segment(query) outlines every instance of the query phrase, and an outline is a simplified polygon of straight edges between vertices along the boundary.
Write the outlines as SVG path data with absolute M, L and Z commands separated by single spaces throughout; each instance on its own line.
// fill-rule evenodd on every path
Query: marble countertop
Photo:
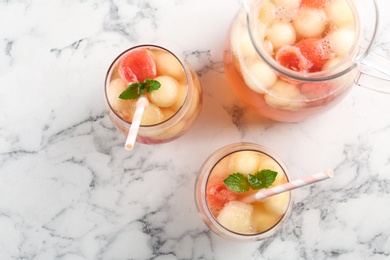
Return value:
M 240 6 L 240 0 L 211 0 L 82 1 L 0 1 L 0 259 L 274 259 L 390 259 L 390 96 L 355 86 L 350 94 L 334 109 L 318 117 L 296 124 L 275 123 L 258 117 L 232 96 L 223 72 L 222 57 L 223 44 L 229 25 Z M 268 147 L 277 152 L 289 167 L 295 179 L 325 169 L 335 169 L 334 179 L 295 190 L 293 213 L 284 228 L 268 240 L 246 244 L 225 241 L 210 232 L 197 214 L 193 196 L 195 179 L 202 162 L 217 148 L 238 141 L 254 142 Z M 203 109 L 195 125 L 186 135 L 171 143 L 155 146 L 137 144 L 133 152 L 123 149 L 124 138 L 113 126 L 108 117 L 103 94 L 104 77 L 110 63 L 123 50 L 140 43 L 154 43 L 168 48 L 185 57 L 198 72 L 203 86 Z M 382 12 L 377 51 L 389 57 L 390 16 Z M 389 0 L 378 0 L 381 11 L 390 10 Z

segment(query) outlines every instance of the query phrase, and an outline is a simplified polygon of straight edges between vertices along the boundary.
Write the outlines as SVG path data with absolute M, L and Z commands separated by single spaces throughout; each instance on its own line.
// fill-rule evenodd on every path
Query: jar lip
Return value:
M 259 8 L 264 0 L 256 2 L 256 6 L 250 6 L 250 0 L 245 0 L 246 24 L 250 40 L 257 54 L 270 66 L 277 72 L 285 76 L 294 80 L 309 82 L 316 82 L 325 81 L 337 78 L 355 69 L 369 53 L 372 48 L 377 35 L 377 26 L 375 29 L 370 42 L 364 52 L 360 54 L 359 44 L 357 43 L 361 40 L 362 34 L 361 30 L 356 30 L 357 36 L 356 34 L 354 46 L 339 64 L 323 71 L 307 73 L 303 73 L 291 70 L 282 66 L 277 62 L 267 53 L 262 45 L 254 34 L 257 30 L 258 23 L 257 23 L 255 18 L 253 17 Z M 351 0 L 346 0 L 353 10 L 354 20 L 357 28 L 361 27 L 357 9 L 355 5 L 351 3 Z M 377 4 L 373 0 L 376 13 L 378 13 L 377 8 Z M 378 24 L 378 16 L 374 18 Z
M 140 125 L 140 129 L 147 131 L 155 131 L 156 129 L 163 130 L 178 122 L 184 115 L 188 109 L 190 104 L 189 104 L 188 100 L 191 100 L 192 92 L 192 88 L 189 87 L 191 75 L 185 65 L 186 63 L 179 57 L 169 50 L 161 46 L 153 44 L 139 44 L 131 47 L 123 51 L 113 60 L 106 73 L 104 89 L 105 89 L 105 95 L 106 101 L 110 109 L 121 122 L 131 125 L 132 123 L 122 118 L 117 112 L 111 105 L 108 99 L 107 93 L 107 89 L 113 70 L 117 65 L 123 56 L 128 52 L 135 49 L 144 48 L 152 48 L 161 50 L 172 55 L 178 60 L 185 74 L 186 92 L 182 103 L 177 111 L 171 116 L 165 120 L 161 122 L 155 124 L 145 125 Z
M 268 229 L 262 232 L 253 234 L 243 234 L 228 229 L 219 223 L 212 213 L 208 205 L 206 197 L 206 187 L 211 172 L 218 162 L 230 154 L 241 151 L 255 151 L 266 155 L 278 163 L 283 170 L 287 180 L 290 180 L 288 169 L 281 159 L 272 151 L 268 148 L 255 143 L 245 142 L 237 142 L 222 147 L 213 152 L 204 162 L 200 170 L 201 175 L 204 171 L 204 176 L 199 180 L 200 184 L 200 190 L 202 194 L 201 199 L 205 213 L 208 219 L 217 231 L 217 233 L 226 238 L 238 241 L 255 241 L 264 239 L 274 234 L 277 230 L 289 217 L 291 213 L 293 201 L 291 191 L 289 191 L 289 200 L 287 208 L 285 212 L 278 222 Z

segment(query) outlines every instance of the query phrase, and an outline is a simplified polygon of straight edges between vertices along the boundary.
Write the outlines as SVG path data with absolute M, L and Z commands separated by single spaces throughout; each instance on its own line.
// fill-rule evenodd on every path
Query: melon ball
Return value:
M 178 81 L 181 81 L 184 77 L 185 79 L 185 73 L 183 69 L 182 65 L 177 58 L 173 55 L 169 53 L 165 52 L 162 52 L 157 55 L 156 54 L 155 60 L 157 72 L 157 75 L 161 76 L 163 75 L 172 77 Z
M 239 233 L 245 234 L 249 234 L 254 232 L 252 223 L 252 219 L 253 207 L 250 205 L 242 202 L 236 201 L 231 201 L 224 205 L 224 206 L 220 212 L 217 219 L 220 224 L 226 228 L 232 231 Z
M 213 167 L 211 175 L 214 178 L 224 179 L 230 174 L 232 174 L 229 171 L 229 166 L 230 158 L 231 157 L 227 156 L 222 159 Z
M 300 100 L 304 100 L 300 93 L 299 88 L 295 85 L 282 80 L 278 80 L 270 89 L 269 93 L 265 95 L 265 100 L 267 104 L 273 107 L 280 108 L 295 110 L 304 107 L 305 104 Z
M 317 9 L 301 9 L 292 23 L 296 31 L 297 35 L 303 38 L 317 37 L 321 36 L 324 31 L 326 27 L 326 15 L 324 11 Z
M 267 198 L 263 201 L 263 205 L 266 211 L 273 214 L 281 216 L 282 215 L 286 212 L 288 205 L 290 196 L 290 192 L 284 192 Z
M 301 0 L 273 0 L 271 1 L 275 4 L 277 18 L 281 19 L 285 21 L 290 21 L 294 19 L 299 9 Z
M 342 59 L 338 57 L 336 57 L 331 59 L 330 59 L 324 63 L 323 68 L 322 66 L 322 71 L 323 71 L 335 66 L 340 63 Z
M 164 117 L 162 112 L 160 108 L 155 105 L 151 103 L 150 103 L 145 107 L 144 112 L 141 121 L 141 125 L 151 125 L 156 124 L 162 122 Z
M 173 78 L 169 76 L 159 76 L 154 79 L 157 81 L 161 84 L 160 88 L 149 93 L 148 94 L 150 101 L 154 103 L 156 105 L 160 107 L 168 107 L 174 104 L 175 100 L 176 101 L 178 89 L 178 82 Z
M 276 10 L 275 5 L 270 1 L 272 0 L 265 0 L 262 5 L 260 9 L 259 15 L 258 19 L 259 17 L 260 22 L 267 24 L 271 22 L 275 19 L 276 15 Z
M 229 165 L 229 169 L 231 173 L 233 173 L 238 172 L 246 175 L 247 174 L 253 174 L 257 172 L 259 163 L 260 163 L 260 158 L 258 153 L 253 151 L 239 151 L 241 152 L 236 152 L 230 155 Z
M 326 13 L 330 23 L 340 27 L 352 24 L 354 23 L 354 20 L 352 11 L 347 2 L 348 1 L 342 0 L 330 0 L 329 4 L 326 8 Z
M 277 80 L 277 75 L 266 63 L 259 59 L 254 60 L 250 60 L 246 62 L 244 69 L 243 77 L 246 84 L 249 88 L 258 93 L 263 93 L 269 88 L 274 85 Z
M 187 94 L 187 86 L 184 84 L 186 83 L 182 83 L 178 85 L 177 92 L 177 96 L 174 103 L 169 107 L 175 112 L 179 110 L 182 105 L 185 98 Z
M 332 50 L 335 55 L 342 57 L 346 56 L 353 46 L 355 39 L 355 32 L 347 28 L 340 28 L 336 30 L 327 35 L 327 40 L 329 41 Z
M 267 36 L 266 39 L 270 41 L 273 45 L 273 49 L 276 50 L 285 45 L 291 45 L 295 43 L 296 39 L 296 34 L 295 30 L 293 26 L 290 22 L 278 22 L 273 24 L 269 27 L 269 31 Z
M 263 207 L 259 206 L 255 205 L 257 206 L 254 206 L 253 215 L 253 224 L 256 229 L 257 232 L 263 232 L 268 230 L 274 226 L 280 219 L 280 216 L 265 211 Z
M 124 100 L 119 98 L 120 94 L 127 88 L 127 83 L 126 85 L 125 81 L 120 78 L 116 78 L 110 82 L 106 90 L 107 92 L 107 97 L 109 102 L 111 106 L 114 110 L 119 111 L 126 109 L 128 107 L 133 104 L 132 100 Z
M 243 59 L 256 57 L 259 55 L 258 54 L 254 46 L 253 45 L 249 35 L 249 33 L 245 28 L 240 29 L 242 30 L 240 35 L 237 40 L 239 41 L 237 52 L 238 57 L 242 58 Z

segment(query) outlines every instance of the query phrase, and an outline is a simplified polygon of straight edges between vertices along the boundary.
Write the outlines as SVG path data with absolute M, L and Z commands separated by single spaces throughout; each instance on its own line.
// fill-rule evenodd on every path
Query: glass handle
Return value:
M 361 64 L 359 68 L 360 72 L 356 79 L 355 78 L 355 83 L 360 86 L 386 94 L 390 94 L 390 60 L 372 51 L 364 60 Z

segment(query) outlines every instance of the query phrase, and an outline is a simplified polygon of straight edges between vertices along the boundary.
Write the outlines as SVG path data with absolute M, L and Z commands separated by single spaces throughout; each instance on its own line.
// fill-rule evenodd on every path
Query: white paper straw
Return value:
M 265 189 L 260 190 L 256 193 L 244 198 L 242 201 L 246 203 L 253 203 L 253 202 L 261 200 L 274 195 L 288 191 L 305 186 L 311 184 L 330 178 L 334 177 L 334 172 L 331 170 L 327 170 L 327 171 L 315 173 L 315 174 L 302 178 L 293 181 L 277 186 L 271 188 Z
M 134 146 L 136 138 L 137 137 L 141 121 L 145 107 L 148 105 L 148 100 L 145 96 L 141 96 L 136 103 L 136 110 L 134 114 L 130 129 L 126 140 L 125 147 L 126 150 L 132 150 Z

